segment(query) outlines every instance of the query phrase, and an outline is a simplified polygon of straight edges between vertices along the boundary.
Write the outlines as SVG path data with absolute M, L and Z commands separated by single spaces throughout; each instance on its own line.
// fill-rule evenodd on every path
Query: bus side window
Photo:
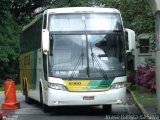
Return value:
M 28 55 L 26 56 L 24 56 L 24 65 L 30 65 L 30 60 L 31 62 L 30 57 L 29 55 Z
M 43 20 L 43 29 L 46 29 L 46 25 L 47 21 L 46 23 L 47 19 L 47 15 L 45 13 Z

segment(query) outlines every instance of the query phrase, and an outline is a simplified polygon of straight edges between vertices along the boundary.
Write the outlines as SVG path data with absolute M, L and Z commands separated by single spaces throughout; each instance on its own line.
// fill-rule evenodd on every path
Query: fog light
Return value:
M 53 101 L 54 104 L 61 104 L 63 102 L 57 101 Z

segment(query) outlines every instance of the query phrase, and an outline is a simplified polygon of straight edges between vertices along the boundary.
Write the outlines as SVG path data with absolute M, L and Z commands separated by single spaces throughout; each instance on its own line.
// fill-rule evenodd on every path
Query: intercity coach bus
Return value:
M 111 113 L 112 108 L 112 104 L 116 104 L 125 103 L 126 97 L 126 49 L 128 45 L 129 51 L 133 49 L 135 37 L 135 32 L 129 29 L 126 29 L 128 37 L 128 42 L 125 42 L 125 31 L 120 13 L 117 9 L 109 8 L 76 7 L 72 7 L 70 8 L 62 8 L 48 9 L 46 10 L 29 24 L 23 28 L 20 43 L 20 78 L 26 102 L 30 103 L 34 99 L 42 104 L 44 112 L 48 111 L 48 107 L 61 106 L 84 106 L 101 105 L 105 112 Z

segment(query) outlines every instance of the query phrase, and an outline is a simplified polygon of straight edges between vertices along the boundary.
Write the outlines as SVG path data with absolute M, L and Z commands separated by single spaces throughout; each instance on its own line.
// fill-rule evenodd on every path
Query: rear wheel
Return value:
M 25 82 L 24 87 L 24 91 L 25 99 L 26 103 L 31 104 L 32 103 L 32 99 L 28 97 L 28 93 L 27 84 Z
M 24 80 L 22 84 L 23 95 L 25 95 L 25 87 Z
M 103 105 L 103 111 L 107 114 L 111 114 L 112 110 L 112 105 L 110 104 L 106 105 Z

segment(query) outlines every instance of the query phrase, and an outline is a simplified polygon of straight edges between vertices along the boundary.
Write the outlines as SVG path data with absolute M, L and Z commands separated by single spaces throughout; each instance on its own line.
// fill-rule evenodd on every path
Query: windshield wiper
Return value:
M 70 76 L 69 80 L 71 80 L 73 78 L 76 73 L 75 71 L 76 71 L 79 66 L 82 60 L 82 68 L 83 66 L 83 58 L 84 54 L 83 49 L 83 41 L 82 43 L 82 50 L 81 55 L 80 55 L 78 60 Z
M 94 66 L 94 60 L 102 72 L 104 76 L 103 76 L 107 81 L 108 77 L 106 73 L 105 72 L 105 71 L 98 60 L 93 52 L 91 43 L 90 42 L 91 55 L 93 63 Z

